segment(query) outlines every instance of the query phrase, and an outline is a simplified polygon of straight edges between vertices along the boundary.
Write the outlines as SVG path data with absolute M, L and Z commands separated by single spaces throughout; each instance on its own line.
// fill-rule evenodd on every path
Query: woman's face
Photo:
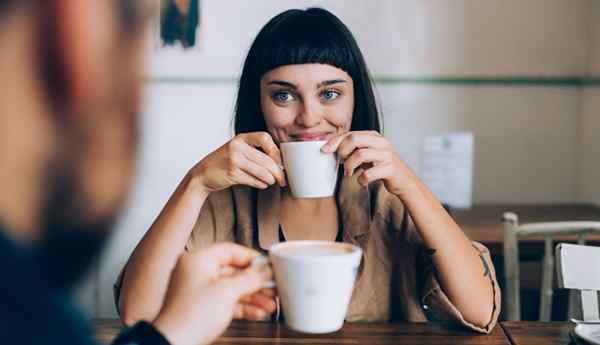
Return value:
M 261 106 L 268 131 L 277 143 L 293 141 L 305 141 L 326 140 L 337 134 L 348 132 L 351 127 L 351 123 L 354 106 L 353 80 L 346 72 L 333 66 L 324 64 L 310 63 L 311 64 L 288 65 L 279 67 L 264 74 L 260 82 L 261 98 Z

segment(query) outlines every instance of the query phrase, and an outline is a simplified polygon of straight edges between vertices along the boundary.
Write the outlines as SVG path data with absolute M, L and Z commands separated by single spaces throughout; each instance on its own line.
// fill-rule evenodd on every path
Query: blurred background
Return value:
M 419 174 L 423 173 L 423 144 L 426 137 L 455 132 L 472 132 L 474 137 L 472 200 L 473 205 L 498 204 L 600 204 L 600 38 L 600 0 L 335 0 L 323 1 L 279 0 L 199 0 L 195 45 L 185 50 L 179 45 L 161 48 L 158 19 L 150 31 L 141 145 L 136 181 L 126 209 L 119 220 L 116 231 L 93 271 L 79 289 L 79 298 L 91 317 L 116 317 L 111 287 L 130 254 L 187 170 L 209 152 L 221 145 L 232 135 L 231 121 L 238 76 L 246 53 L 255 35 L 271 17 L 289 8 L 324 7 L 339 16 L 355 35 L 373 75 L 383 115 L 385 135 L 392 140 L 402 158 Z

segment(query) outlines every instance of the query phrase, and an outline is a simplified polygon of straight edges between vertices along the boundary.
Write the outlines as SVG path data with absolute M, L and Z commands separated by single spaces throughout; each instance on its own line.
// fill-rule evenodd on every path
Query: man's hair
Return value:
M 121 28 L 127 31 L 137 29 L 152 13 L 152 0 L 111 0 L 115 6 L 116 14 L 121 25 Z M 47 0 L 0 0 L 0 22 L 15 9 L 21 7 L 43 5 Z

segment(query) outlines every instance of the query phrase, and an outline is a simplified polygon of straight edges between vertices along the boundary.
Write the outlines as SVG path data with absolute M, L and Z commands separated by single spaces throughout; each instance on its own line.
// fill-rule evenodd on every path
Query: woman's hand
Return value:
M 202 187 L 208 192 L 218 191 L 234 185 L 245 185 L 261 189 L 265 189 L 278 182 L 281 187 L 286 185 L 285 175 L 283 171 L 280 151 L 267 132 L 252 132 L 238 135 L 200 161 L 191 171 L 193 177 L 198 177 Z
M 260 292 L 262 288 L 271 282 L 272 272 L 268 265 L 261 265 L 251 266 L 251 261 L 259 255 L 256 251 L 233 243 L 218 243 L 204 250 L 182 254 L 172 274 L 163 307 L 153 324 L 158 328 L 172 344 L 183 345 L 209 344 L 225 330 L 233 318 L 238 312 L 239 307 L 238 303 L 249 296 L 253 296 Z
M 372 182 L 379 180 L 383 181 L 386 188 L 389 192 L 401 197 L 414 183 L 416 176 L 400 158 L 395 151 L 393 145 L 379 133 L 375 131 L 355 131 L 338 135 L 332 138 L 323 146 L 322 151 L 327 153 L 336 152 L 338 156 L 344 163 L 344 172 L 346 176 L 351 176 L 357 168 L 362 167 L 365 169 L 358 178 L 358 182 L 365 186 Z

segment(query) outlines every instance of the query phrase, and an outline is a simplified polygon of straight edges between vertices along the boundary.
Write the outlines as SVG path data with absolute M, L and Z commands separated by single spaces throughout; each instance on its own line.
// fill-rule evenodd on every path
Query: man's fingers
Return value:
M 193 260 L 196 260 L 200 262 L 205 261 L 213 261 L 217 263 L 219 267 L 234 266 L 232 267 L 243 268 L 249 266 L 253 259 L 260 255 L 257 251 L 231 242 L 222 242 L 213 245 L 203 250 L 193 253 Z
M 268 297 L 274 298 L 276 295 L 275 289 L 271 288 L 264 288 L 260 290 L 260 293 Z
M 251 304 L 260 308 L 270 313 L 272 313 L 276 310 L 277 306 L 275 301 L 274 299 L 264 295 L 262 293 L 258 292 L 250 296 L 250 304 Z
M 253 294 L 262 289 L 270 283 L 272 279 L 272 272 L 270 267 L 266 265 L 255 267 L 250 267 L 228 278 L 222 280 L 221 283 L 226 288 L 230 289 L 235 296 L 236 300 L 240 299 L 244 296 Z
M 264 320 L 268 318 L 271 313 L 264 310 L 254 305 L 244 303 L 240 303 L 236 305 L 234 312 L 234 319 L 254 320 L 258 321 L 259 320 Z

